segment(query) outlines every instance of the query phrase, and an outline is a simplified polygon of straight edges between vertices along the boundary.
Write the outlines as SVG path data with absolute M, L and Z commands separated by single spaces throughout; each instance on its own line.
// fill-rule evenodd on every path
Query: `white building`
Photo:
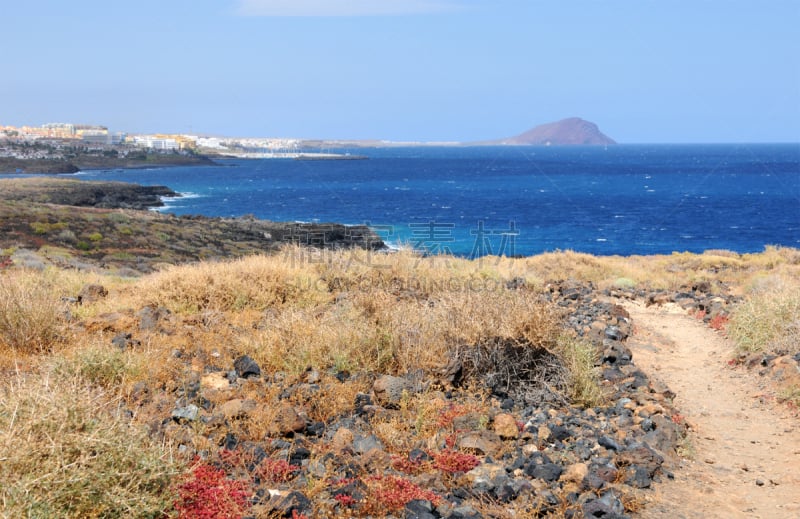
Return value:
M 163 138 L 157 138 L 150 136 L 133 136 L 134 145 L 145 148 L 161 150 L 175 150 L 179 149 L 179 144 L 175 139 Z

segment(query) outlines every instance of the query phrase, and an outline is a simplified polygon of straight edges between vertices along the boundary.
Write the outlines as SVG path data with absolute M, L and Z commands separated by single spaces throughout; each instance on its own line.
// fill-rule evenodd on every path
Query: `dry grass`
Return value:
M 0 272 L 0 344 L 20 353 L 34 353 L 49 350 L 58 340 L 62 332 L 66 307 L 61 301 L 61 296 L 53 283 L 40 273 L 25 271 L 16 271 L 12 272 Z
M 155 356 L 146 351 L 123 351 L 112 345 L 95 340 L 90 344 L 64 352 L 54 357 L 51 364 L 56 375 L 67 377 L 79 377 L 94 385 L 110 389 L 123 389 L 128 387 L 131 383 L 152 375 L 151 366 Z
M 317 290 L 319 278 L 313 274 L 306 264 L 295 261 L 285 254 L 273 256 L 253 256 L 237 260 L 218 262 L 205 262 L 179 267 L 167 267 L 163 271 L 147 277 L 136 284 L 136 298 L 141 306 L 147 305 L 162 306 L 179 313 L 189 313 L 207 310 L 224 311 L 250 309 L 263 310 L 269 308 L 284 306 L 304 307 L 319 303 L 322 292 Z
M 160 517 L 171 508 L 172 498 L 169 488 L 177 469 L 166 448 L 150 439 L 145 432 L 130 424 L 120 413 L 120 400 L 103 391 L 92 389 L 80 378 L 53 377 L 46 375 L 17 376 L 0 389 L 0 478 L 3 482 L 0 491 L 1 514 L 6 517 Z
M 777 354 L 792 354 L 800 353 L 800 278 L 777 274 L 757 278 L 752 285 L 748 299 L 736 308 L 727 327 L 727 333 L 736 344 L 737 350 L 743 354 L 764 351 Z
M 0 386 L 0 516 L 25 517 L 157 516 L 171 505 L 166 482 L 177 473 L 168 450 L 119 416 L 118 407 L 136 382 L 144 382 L 154 396 L 137 410 L 142 421 L 165 416 L 174 404 L 172 391 L 210 367 L 230 371 L 234 358 L 246 354 L 257 360 L 266 378 L 283 371 L 283 382 L 241 387 L 239 396 L 260 403 L 250 415 L 232 420 L 230 430 L 243 440 L 259 441 L 270 434 L 282 391 L 313 367 L 322 374 L 315 391 L 291 393 L 287 401 L 305 410 L 311 420 L 328 422 L 351 410 L 358 392 L 368 392 L 375 374 L 424 372 L 426 381 L 437 377 L 441 368 L 455 360 L 462 363 L 471 394 L 483 394 L 470 405 L 452 409 L 426 392 L 407 395 L 396 412 L 374 417 L 374 432 L 390 452 L 401 455 L 420 445 L 441 449 L 454 415 L 472 414 L 484 425 L 489 422 L 487 388 L 469 382 L 488 382 L 502 392 L 514 386 L 561 395 L 559 402 L 587 406 L 603 403 L 594 368 L 597 351 L 587 342 L 563 334 L 558 312 L 541 297 L 547 281 L 562 279 L 590 280 L 598 287 L 676 288 L 699 281 L 723 282 L 747 292 L 747 300 L 733 317 L 729 332 L 772 352 L 798 345 L 800 251 L 773 247 L 758 255 L 741 255 L 725 251 L 645 257 L 595 257 L 568 251 L 521 259 L 487 258 L 477 261 L 441 257 L 421 258 L 407 251 L 387 255 L 363 251 L 326 252 L 310 261 L 309 252 L 289 246 L 276 255 L 174 267 L 135 280 L 55 269 L 34 272 L 16 268 L 0 270 L 0 369 L 21 365 L 26 375 L 10 374 Z M 139 329 L 136 314 L 145 304 L 172 310 L 167 332 Z M 108 287 L 110 295 L 100 302 L 66 308 L 60 298 L 74 295 L 88 282 Z M 120 328 L 142 343 L 123 352 L 109 344 Z M 78 326 L 110 312 L 122 315 L 111 331 L 99 325 Z M 226 391 L 204 391 L 201 396 L 217 404 L 228 400 Z M 202 436 L 209 446 L 219 445 L 221 431 L 208 429 Z M 343 383 L 332 377 L 339 370 L 355 375 Z M 64 320 L 67 308 L 74 318 Z

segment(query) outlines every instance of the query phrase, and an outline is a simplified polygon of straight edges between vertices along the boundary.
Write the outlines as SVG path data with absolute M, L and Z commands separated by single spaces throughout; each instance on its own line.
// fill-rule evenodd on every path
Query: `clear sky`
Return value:
M 112 130 L 135 132 L 188 132 L 235 136 L 467 141 L 512 136 L 540 123 L 577 115 L 598 124 L 603 132 L 621 142 L 799 142 L 800 130 L 800 0 L 232 0 L 1 0 L 0 15 L 0 124 L 41 124 L 47 122 L 79 122 L 108 125 Z

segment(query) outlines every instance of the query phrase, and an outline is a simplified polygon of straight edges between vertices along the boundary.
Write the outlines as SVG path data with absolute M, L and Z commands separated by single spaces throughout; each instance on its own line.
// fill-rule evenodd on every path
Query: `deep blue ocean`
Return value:
M 739 252 L 756 252 L 771 244 L 800 247 L 800 144 L 759 145 L 622 145 L 602 147 L 430 147 L 340 150 L 369 155 L 369 160 L 305 161 L 277 159 L 220 161 L 219 166 L 82 172 L 78 178 L 112 180 L 165 185 L 188 196 L 168 202 L 165 212 L 229 217 L 251 214 L 267 220 L 372 224 L 387 243 L 406 243 L 429 252 L 449 252 L 464 256 L 488 254 L 525 255 L 568 249 L 597 254 L 644 254 L 727 249 Z

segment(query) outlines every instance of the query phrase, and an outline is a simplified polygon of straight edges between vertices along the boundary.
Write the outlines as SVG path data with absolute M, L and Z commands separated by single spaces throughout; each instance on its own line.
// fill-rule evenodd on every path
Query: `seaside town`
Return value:
M 107 126 L 101 125 L 66 123 L 47 123 L 40 126 L 7 126 L 0 124 L 0 157 L 12 157 L 21 159 L 40 158 L 47 158 L 46 151 L 34 148 L 14 146 L 14 144 L 39 143 L 57 148 L 61 146 L 71 147 L 78 146 L 99 149 L 111 148 L 130 149 L 144 149 L 157 152 L 198 152 L 206 154 L 220 154 L 247 157 L 254 153 L 258 154 L 291 153 L 299 148 L 302 141 L 295 139 L 271 138 L 226 138 L 181 134 L 133 134 L 110 130 Z

